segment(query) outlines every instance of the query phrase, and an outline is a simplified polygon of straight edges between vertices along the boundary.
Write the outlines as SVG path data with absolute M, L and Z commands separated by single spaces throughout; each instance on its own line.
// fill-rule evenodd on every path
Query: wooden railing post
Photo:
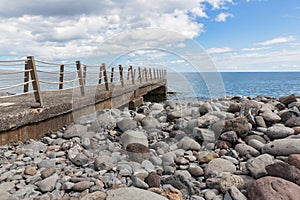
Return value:
M 132 83 L 134 86 L 135 82 L 135 79 L 133 69 L 131 65 L 130 68 L 129 67 L 131 74 Z
M 142 82 L 141 70 L 139 66 L 138 68 L 138 77 L 140 81 L 141 84 Z
M 29 91 L 29 82 L 28 84 L 29 78 L 29 71 L 27 71 L 28 69 L 28 64 L 26 60 L 25 66 L 24 79 L 24 91 L 23 92 L 25 93 Z
M 148 76 L 147 72 L 147 68 L 144 68 L 145 74 L 145 81 L 148 82 L 148 77 L 146 76 Z
M 86 65 L 82 65 L 84 66 L 83 71 L 83 81 L 84 85 L 86 85 L 86 81 L 87 71 L 87 66 Z
M 105 85 L 106 91 L 109 91 L 109 87 L 108 78 L 106 67 L 104 62 L 102 65 L 104 78 Z
M 102 72 L 103 68 L 102 70 L 103 66 L 100 66 L 99 73 L 99 77 L 98 84 L 101 84 L 102 80 Z
M 154 80 L 156 79 L 156 72 L 155 68 L 153 68 L 153 72 Z
M 110 82 L 113 82 L 114 71 L 114 67 L 112 67 L 111 71 L 111 75 Z
M 28 56 L 27 59 L 27 66 L 30 71 L 30 75 L 32 80 L 33 80 L 32 85 L 34 92 L 34 94 L 36 102 L 40 104 L 40 107 L 43 107 L 43 102 L 41 94 L 41 91 L 39 83 L 38 76 L 34 59 L 34 56 Z
M 149 70 L 150 79 L 152 82 L 152 69 L 150 67 Z
M 122 65 L 119 65 L 119 70 L 120 76 L 121 86 L 124 87 L 124 82 L 123 73 L 123 69 Z
M 64 65 L 60 65 L 60 69 L 59 82 L 59 88 L 60 90 L 63 89 L 64 74 Z
M 85 96 L 84 82 L 83 79 L 82 73 L 82 69 L 80 61 L 76 61 L 76 65 L 78 77 L 80 86 L 81 94 L 81 96 Z
M 134 71 L 133 76 L 134 81 L 136 78 L 136 69 L 134 69 L 133 73 Z
M 157 75 L 157 79 L 159 79 L 159 69 L 156 69 Z
M 127 77 L 127 81 L 129 81 L 130 73 L 130 66 L 128 69 Z

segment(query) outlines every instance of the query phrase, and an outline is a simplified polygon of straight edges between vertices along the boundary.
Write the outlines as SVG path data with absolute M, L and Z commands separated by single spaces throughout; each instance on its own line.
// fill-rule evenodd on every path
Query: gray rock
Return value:
M 167 164 L 173 164 L 175 163 L 176 155 L 174 152 L 167 152 L 169 153 L 165 153 L 162 157 L 161 159 L 162 159 L 163 164 L 169 163 Z
M 210 126 L 212 124 L 218 121 L 219 119 L 218 117 L 213 115 L 208 114 L 204 114 L 206 115 L 200 117 L 199 119 L 198 117 L 198 126 L 201 128 L 206 128 Z
M 210 112 L 214 110 L 213 109 L 210 103 L 206 102 L 200 106 L 199 111 L 201 115 L 205 115 L 205 114 Z
M 141 165 L 141 168 L 147 170 L 145 171 L 149 172 L 156 171 L 153 169 L 155 169 L 154 165 L 148 160 L 144 160 Z
M 240 154 L 238 155 L 242 156 L 250 155 L 254 157 L 261 155 L 259 154 L 261 153 L 254 148 L 246 144 L 237 144 L 235 148 L 235 150 Z
M 11 198 L 11 194 L 5 191 L 1 191 L 0 189 L 0 195 L 1 199 L 6 200 L 11 199 L 10 196 Z
M 217 195 L 215 191 L 210 189 L 206 191 L 204 195 L 206 200 L 213 200 L 216 196 Z
M 228 131 L 223 133 L 222 133 L 220 137 L 221 139 L 231 142 L 236 142 L 238 138 L 238 137 L 235 131 Z
M 243 117 L 237 117 L 237 118 L 225 120 L 223 123 L 222 132 L 233 131 L 235 131 L 236 132 L 238 136 L 242 137 L 246 137 L 248 134 L 250 130 L 250 127 L 248 121 Z
M 248 169 L 253 177 L 257 179 L 263 176 L 267 175 L 267 171 L 266 171 L 265 167 L 271 164 L 273 164 L 273 158 L 271 155 L 267 154 L 265 154 L 258 156 L 259 157 L 249 159 L 246 164 L 247 169 Z
M 248 143 L 248 145 L 254 148 L 259 151 L 261 151 L 264 145 L 263 143 L 255 139 L 251 139 Z
M 87 132 L 87 126 L 85 126 L 78 124 L 73 124 L 69 126 L 68 126 L 66 130 L 63 134 L 63 138 L 68 139 L 75 137 L 80 137 Z
M 246 118 L 251 124 L 255 124 L 255 118 L 258 114 L 262 106 L 262 103 L 256 102 L 258 101 L 251 100 L 247 102 L 242 106 L 242 107 L 240 111 L 240 115 L 245 116 Z
M 280 116 L 279 116 L 271 111 L 272 110 L 265 110 L 267 111 L 263 112 L 262 116 L 266 122 L 268 122 L 272 124 L 276 123 L 281 121 L 281 120 Z
M 290 119 L 286 121 L 285 125 L 289 127 L 291 127 L 300 126 L 300 117 L 294 117 L 290 118 Z
M 32 152 L 36 154 L 37 153 L 44 153 L 47 149 L 47 145 L 39 141 L 32 141 L 34 140 L 30 141 L 30 143 L 24 146 L 23 149 L 24 150 L 26 151 L 24 152 Z
M 72 189 L 75 184 L 76 183 L 69 182 L 65 182 L 62 187 L 62 189 L 68 191 Z
M 126 149 L 127 145 L 133 143 L 138 143 L 143 145 L 147 147 L 148 147 L 148 140 L 144 132 L 138 131 L 129 130 L 125 132 L 124 132 L 121 137 L 121 142 L 122 144 L 124 149 Z
M 138 200 L 145 199 L 166 200 L 168 199 L 164 197 L 153 192 L 152 192 L 145 190 L 132 187 L 128 187 L 130 188 L 121 188 L 107 191 L 107 196 L 106 200 Z
M 89 162 L 89 158 L 84 154 L 82 153 L 78 153 L 73 160 L 72 158 L 71 160 L 74 164 L 78 166 L 82 166 L 88 163 Z
M 220 158 L 216 158 L 209 162 L 205 169 L 205 176 L 208 176 L 213 173 L 217 173 L 219 174 L 223 172 L 229 172 L 233 173 L 236 172 L 236 166 L 231 162 L 227 160 Z
M 35 186 L 31 185 L 28 185 L 23 188 L 17 191 L 11 195 L 10 199 L 17 200 L 22 199 L 26 200 L 30 200 L 35 198 L 40 195 L 40 193 L 36 191 L 35 190 Z
M 149 188 L 149 185 L 137 177 L 136 176 L 132 176 L 131 178 L 133 186 L 138 187 L 136 188 L 147 189 Z
M 94 185 L 94 182 L 86 181 L 83 181 L 75 183 L 72 189 L 75 191 L 80 192 L 84 191 L 84 190 L 88 189 Z
M 262 153 L 266 153 L 270 154 L 274 156 L 287 156 L 291 154 L 300 154 L 300 139 L 290 139 L 286 138 L 288 139 L 282 139 L 274 140 L 274 141 L 267 144 L 262 148 Z
M 189 108 L 183 108 L 185 109 L 178 110 L 171 112 L 168 116 L 168 118 L 172 120 L 175 119 L 182 118 L 187 116 L 191 116 L 192 112 L 193 111 Z
M 136 128 L 137 126 L 137 122 L 131 119 L 127 118 L 126 118 L 122 120 L 118 122 L 117 121 L 117 125 L 120 130 L 124 132 L 128 130 L 132 130 Z
M 147 117 L 143 118 L 142 123 L 142 125 L 146 130 L 159 128 L 160 130 L 161 126 L 161 125 L 159 121 L 153 117 L 151 116 L 145 116 Z
M 105 113 L 100 115 L 99 115 L 95 121 L 91 124 L 90 130 L 97 132 L 101 132 L 102 129 L 111 130 L 113 130 L 116 126 L 116 119 L 110 114 Z
M 164 174 L 169 175 L 170 175 L 174 174 L 175 170 L 174 167 L 170 166 L 163 166 Z
M 94 166 L 95 170 L 99 171 L 104 170 L 108 170 L 112 169 L 114 165 L 112 157 L 104 155 L 102 156 L 101 156 L 97 158 L 96 159 L 94 163 Z
M 0 184 L 0 191 L 9 191 L 13 189 L 14 187 L 15 189 L 15 184 L 12 182 L 4 182 Z
M 56 183 L 59 178 L 60 177 L 56 174 L 53 175 L 43 180 L 36 183 L 36 184 L 38 187 L 40 191 L 45 192 L 50 192 L 54 190 L 55 188 Z
M 191 164 L 188 169 L 188 172 L 194 177 L 198 177 L 204 175 L 204 173 L 203 169 L 199 166 L 195 164 Z
M 277 139 L 284 138 L 290 135 L 293 135 L 294 134 L 294 130 L 291 128 L 286 127 L 281 125 L 273 125 L 273 126 L 268 128 L 266 133 L 269 138 L 273 139 Z
M 265 127 L 266 128 L 267 127 L 263 117 L 261 116 L 256 116 L 255 118 L 256 124 L 260 127 Z
M 289 104 L 293 102 L 297 102 L 297 100 L 294 94 L 292 94 L 290 95 L 281 97 L 280 99 L 279 97 L 279 101 L 287 106 Z
M 42 160 L 38 165 L 38 166 L 40 169 L 43 168 L 51 168 L 55 167 L 55 161 L 53 160 Z
M 195 150 L 197 151 L 201 149 L 201 148 L 200 144 L 191 138 L 186 136 L 180 140 L 177 145 L 179 149 L 180 148 L 181 148 L 185 150 Z
M 90 193 L 86 195 L 81 199 L 83 200 L 105 200 L 107 195 L 106 194 L 105 192 L 99 191 L 95 191 L 97 192 Z
M 243 193 L 241 193 L 239 189 L 234 185 L 232 186 L 231 186 L 229 190 L 229 194 L 230 194 L 233 200 L 247 200 L 247 199 Z
M 199 139 L 207 143 L 213 142 L 213 143 L 218 139 L 214 137 L 216 136 L 215 135 L 214 132 L 208 129 L 200 128 L 197 127 L 193 129 L 193 135 L 194 137 Z

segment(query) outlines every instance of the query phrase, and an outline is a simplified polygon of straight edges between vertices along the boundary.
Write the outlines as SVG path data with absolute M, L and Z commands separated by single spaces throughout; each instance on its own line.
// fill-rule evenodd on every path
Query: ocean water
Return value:
M 221 97 L 225 95 L 228 96 L 238 96 L 253 97 L 262 96 L 279 97 L 291 94 L 300 95 L 300 72 L 223 72 L 218 74 L 216 73 L 195 73 L 191 72 L 189 73 L 168 73 L 168 79 L 169 91 L 175 92 L 175 94 L 169 94 L 167 98 L 172 100 L 185 102 L 199 100 L 206 100 L 210 98 Z

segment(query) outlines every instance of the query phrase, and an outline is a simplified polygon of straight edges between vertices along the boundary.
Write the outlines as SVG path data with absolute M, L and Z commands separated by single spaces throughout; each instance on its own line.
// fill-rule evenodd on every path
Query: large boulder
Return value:
M 270 154 L 274 156 L 287 156 L 291 154 L 300 154 L 300 139 L 291 139 L 285 138 L 287 139 L 281 139 L 275 140 L 272 142 L 268 143 L 262 147 L 262 153 L 266 153 Z
M 294 166 L 284 162 L 274 162 L 276 163 L 266 166 L 266 170 L 268 174 L 268 175 L 272 176 L 279 177 L 297 184 L 298 185 L 300 185 L 300 170 L 298 169 Z
M 248 196 L 249 200 L 264 200 L 279 199 L 283 200 L 285 199 L 294 200 L 298 200 L 300 195 L 300 187 L 297 185 L 293 183 L 280 178 L 272 177 L 268 176 L 257 180 L 252 184 L 251 185 L 248 190 Z

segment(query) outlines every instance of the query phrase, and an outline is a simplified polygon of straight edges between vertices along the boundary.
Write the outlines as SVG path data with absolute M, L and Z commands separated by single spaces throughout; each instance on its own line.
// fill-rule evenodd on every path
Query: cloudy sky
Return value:
M 78 60 L 82 60 L 95 64 L 101 62 L 144 65 L 173 66 L 189 71 L 189 66 L 193 65 L 197 68 L 212 68 L 213 62 L 218 71 L 300 71 L 300 0 L 156 0 L 152 1 L 142 0 L 37 0 L 26 1 L 22 0 L 0 0 L 0 59 L 12 59 L 32 55 L 41 60 L 68 62 Z

